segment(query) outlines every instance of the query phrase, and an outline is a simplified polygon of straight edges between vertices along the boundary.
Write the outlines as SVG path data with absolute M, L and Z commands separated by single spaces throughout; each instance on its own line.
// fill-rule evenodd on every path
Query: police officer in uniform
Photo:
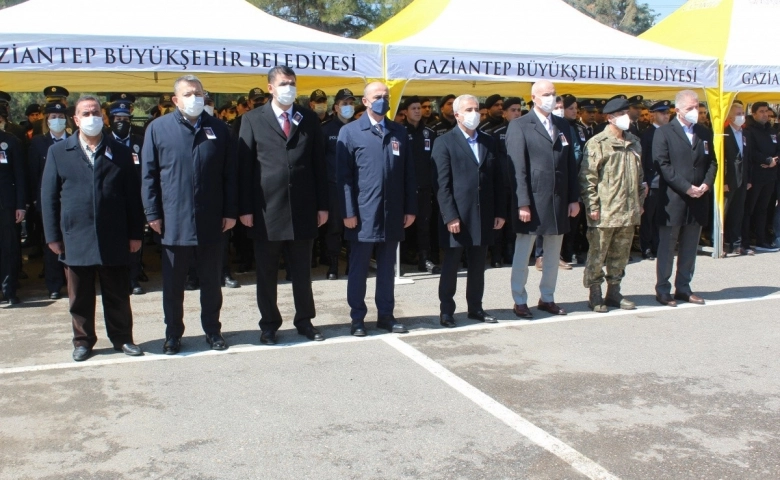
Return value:
M 594 134 L 593 130 L 596 124 L 595 120 L 598 109 L 597 104 L 597 100 L 593 99 L 578 99 L 579 117 L 578 124 L 580 129 L 585 135 L 586 141 L 590 139 Z
M 519 97 L 511 97 L 503 100 L 503 113 L 504 123 L 493 130 L 492 134 L 496 147 L 496 159 L 498 167 L 508 179 L 510 173 L 506 151 L 506 131 L 511 121 L 522 116 L 523 99 Z M 491 264 L 493 268 L 501 268 L 504 263 L 511 264 L 513 256 L 515 233 L 511 222 L 505 222 L 504 226 L 494 234 L 494 243 L 490 246 L 491 256 Z M 504 189 L 507 206 L 511 197 L 511 189 Z
M 8 132 L 0 131 L 0 280 L 2 288 L 3 298 L 2 303 L 13 305 L 21 302 L 16 294 L 18 282 L 18 275 L 20 268 L 20 245 L 17 224 L 21 223 L 26 213 L 26 193 L 25 170 L 21 141 L 16 137 Z
M 654 260 L 657 253 L 659 239 L 658 227 L 654 220 L 658 202 L 659 175 L 653 160 L 652 147 L 655 130 L 660 127 L 669 123 L 671 103 L 668 99 L 654 103 L 649 109 L 653 116 L 653 123 L 642 133 L 641 140 L 643 173 L 645 181 L 649 187 L 649 192 L 644 203 L 644 211 L 642 215 L 640 227 L 640 247 L 643 259 Z
M 311 93 L 310 98 L 309 107 L 317 114 L 320 119 L 321 124 L 329 121 L 333 118 L 328 112 L 327 104 L 328 102 L 327 96 L 324 91 L 320 89 L 316 89 Z
M 457 124 L 454 114 L 453 107 L 453 103 L 456 97 L 454 94 L 449 94 L 442 97 L 439 101 L 439 111 L 440 109 L 439 121 L 434 124 L 431 128 L 436 133 L 437 137 L 442 135 L 453 129 Z
M 329 267 L 327 273 L 327 280 L 337 280 L 339 275 L 338 261 L 341 250 L 343 231 L 343 219 L 341 215 L 341 197 L 338 185 L 336 153 L 339 133 L 342 127 L 353 120 L 355 108 L 354 109 L 355 95 L 348 89 L 341 89 L 336 94 L 334 102 L 332 120 L 322 126 L 326 144 L 326 151 L 325 156 L 328 180 L 329 204 L 328 202 L 329 212 L 325 240 L 329 262 Z M 346 256 L 349 258 L 349 251 Z
M 129 100 L 116 100 L 108 106 L 109 122 L 112 138 L 130 149 L 134 167 L 138 177 L 138 183 L 140 186 L 141 176 L 141 151 L 143 144 L 143 137 L 132 132 L 132 105 Z M 142 258 L 143 254 L 143 242 L 139 250 L 130 254 L 129 269 L 129 278 L 130 292 L 134 295 L 141 295 L 145 293 L 139 282 L 143 272 Z
M 69 92 L 66 88 L 59 86 L 48 86 L 42 92 L 45 97 L 47 103 L 59 103 L 64 105 L 67 110 L 68 104 L 67 99 Z M 46 121 L 40 120 L 33 123 L 33 136 L 44 133 Z M 75 124 L 72 119 L 72 115 L 67 115 L 67 128 L 69 133 L 76 130 Z
M 485 106 L 487 109 L 487 117 L 478 127 L 478 129 L 490 135 L 492 135 L 493 130 L 505 124 L 505 120 L 503 114 L 504 103 L 502 95 L 494 94 L 485 99 Z
M 134 113 L 134 105 L 136 101 L 136 97 L 133 93 L 119 92 L 114 92 L 109 97 L 109 103 L 112 104 L 119 101 L 128 103 L 129 105 L 130 116 L 132 117 Z M 135 124 L 130 121 L 130 133 L 137 136 L 143 137 L 144 131 L 143 127 Z
M 581 199 L 579 199 L 580 205 L 579 213 L 573 217 L 569 217 L 570 227 L 570 231 L 564 235 L 561 251 L 561 257 L 566 262 L 579 263 L 576 253 L 587 250 L 587 240 L 585 236 L 587 229 L 584 210 Z M 577 98 L 570 94 L 562 95 L 563 118 L 567 121 L 570 126 L 571 135 L 577 169 L 579 171 L 583 157 L 584 147 L 587 140 L 587 134 L 577 120 L 578 110 Z
M 644 108 L 644 97 L 641 95 L 636 95 L 627 99 L 629 106 L 629 117 L 631 121 L 629 132 L 637 137 L 641 137 L 641 133 L 645 126 L 640 124 L 642 112 L 642 108 Z
M 411 152 L 414 161 L 417 184 L 417 195 L 418 211 L 417 218 L 412 228 L 416 232 L 418 261 L 418 271 L 433 274 L 440 274 L 442 269 L 431 260 L 430 252 L 438 249 L 438 242 L 432 238 L 431 232 L 437 232 L 431 228 L 431 220 L 434 197 L 432 178 L 433 166 L 431 159 L 432 148 L 436 135 L 433 130 L 425 126 L 422 117 L 421 102 L 419 97 L 413 96 L 407 98 L 404 105 L 407 112 L 404 125 L 408 134 Z

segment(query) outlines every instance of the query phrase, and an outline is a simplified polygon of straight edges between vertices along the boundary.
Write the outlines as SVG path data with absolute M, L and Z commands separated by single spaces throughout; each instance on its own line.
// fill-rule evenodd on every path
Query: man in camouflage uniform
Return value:
M 629 104 L 625 98 L 613 98 L 603 108 L 608 123 L 605 129 L 587 142 L 579 175 L 582 197 L 586 210 L 589 228 L 587 234 L 589 249 L 584 272 L 584 286 L 590 290 L 588 305 L 594 312 L 605 313 L 608 306 L 631 310 L 636 308 L 634 302 L 621 297 L 620 286 L 629 257 L 635 226 L 639 225 L 643 202 L 646 195 L 646 185 L 643 181 L 640 140 L 628 131 L 630 124 L 628 113 Z M 606 299 L 602 297 L 601 285 L 606 277 L 607 283 Z M 606 266 L 606 276 L 602 268 Z

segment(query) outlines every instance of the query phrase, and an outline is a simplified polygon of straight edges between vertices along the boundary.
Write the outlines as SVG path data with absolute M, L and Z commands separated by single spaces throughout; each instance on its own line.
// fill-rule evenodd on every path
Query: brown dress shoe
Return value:
M 664 295 L 656 295 L 656 301 L 662 305 L 672 307 L 676 307 L 678 303 L 674 300 L 672 296 L 667 294 L 662 294 Z
M 559 268 L 563 270 L 572 270 L 572 266 L 568 264 L 568 263 L 562 260 L 559 260 Z
M 532 313 L 526 304 L 514 304 L 513 311 L 516 316 L 521 318 L 532 319 L 533 315 Z
M 535 263 L 535 267 L 537 271 L 542 271 L 543 269 L 543 258 L 541 257 L 537 257 Z
M 553 302 L 544 302 L 541 300 L 539 300 L 538 305 L 538 309 L 549 313 L 555 315 L 566 315 L 567 313 L 566 311 Z
M 700 305 L 704 305 L 705 303 L 704 299 L 694 294 L 687 295 L 680 293 L 674 293 L 674 299 L 694 304 Z

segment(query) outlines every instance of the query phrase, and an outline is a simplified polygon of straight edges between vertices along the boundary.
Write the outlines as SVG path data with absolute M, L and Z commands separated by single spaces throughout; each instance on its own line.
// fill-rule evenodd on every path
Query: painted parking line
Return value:
M 331 338 L 323 342 L 307 342 L 284 344 L 273 346 L 258 345 L 234 346 L 224 351 L 207 350 L 181 353 L 176 355 L 165 355 L 146 352 L 142 357 L 130 357 L 118 354 L 117 358 L 103 359 L 91 359 L 84 362 L 72 362 L 0 368 L 0 375 L 68 369 L 89 368 L 110 365 L 157 361 L 172 361 L 218 355 L 229 355 L 265 351 L 276 351 L 289 348 L 313 348 L 341 343 L 381 341 L 391 334 L 379 334 L 361 338 L 346 336 Z M 451 329 L 432 328 L 412 330 L 403 337 L 438 335 L 522 326 L 526 327 L 552 323 L 599 319 L 622 316 L 641 315 L 652 313 L 672 313 L 690 308 L 716 308 L 725 305 L 774 300 L 780 300 L 780 294 L 773 294 L 768 296 L 708 301 L 706 305 L 680 304 L 676 309 L 664 306 L 639 308 L 635 310 L 615 310 L 605 314 L 589 312 L 542 318 L 537 320 L 521 320 L 513 318 L 499 319 L 501 323 L 493 324 L 478 323 Z

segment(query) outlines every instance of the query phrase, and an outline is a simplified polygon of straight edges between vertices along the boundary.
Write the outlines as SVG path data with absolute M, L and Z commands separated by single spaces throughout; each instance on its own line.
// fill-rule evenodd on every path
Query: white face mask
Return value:
M 553 94 L 549 96 L 543 96 L 536 99 L 538 102 L 537 104 L 535 100 L 535 105 L 538 104 L 539 108 L 546 113 L 551 113 L 555 108 L 556 103 L 556 98 Z
M 478 126 L 480 122 L 480 112 L 471 111 L 460 115 L 464 127 L 469 130 L 475 130 Z
M 694 124 L 698 123 L 699 114 L 698 109 L 699 108 L 694 108 L 686 113 L 683 118 L 690 123 Z
M 209 105 L 205 105 L 204 108 L 204 110 L 208 115 L 213 116 L 214 114 L 214 107 Z
M 350 105 L 345 105 L 340 107 L 340 113 L 343 118 L 348 119 L 352 118 L 354 114 L 354 106 Z
M 192 118 L 197 117 L 204 111 L 205 105 L 205 101 L 204 97 L 192 95 L 187 97 L 179 97 L 179 99 L 182 104 L 180 108 L 185 115 Z
M 560 108 L 557 108 L 552 111 L 552 114 L 558 117 L 561 117 L 561 119 L 564 115 L 564 109 Z
M 102 130 L 104 126 L 102 116 L 90 116 L 88 117 L 79 117 L 79 128 L 86 136 L 93 137 L 97 136 Z
M 734 120 L 730 123 L 738 127 L 742 127 L 744 125 L 745 121 L 745 116 L 743 115 L 737 115 L 739 116 L 735 116 Z
M 284 106 L 288 106 L 293 104 L 296 98 L 297 94 L 297 90 L 295 86 L 287 85 L 282 86 L 274 88 L 274 95 L 279 103 Z
M 66 127 L 66 119 L 62 118 L 56 118 L 52 119 L 49 119 L 47 122 L 50 130 L 55 133 L 60 133 L 64 131 Z
M 314 110 L 318 115 L 322 115 L 326 113 L 327 109 L 327 104 L 323 103 L 321 104 L 319 103 L 314 105 Z
M 614 119 L 615 120 L 614 125 L 620 129 L 620 130 L 625 131 L 629 129 L 631 120 L 627 113 L 623 115 L 619 116 Z

